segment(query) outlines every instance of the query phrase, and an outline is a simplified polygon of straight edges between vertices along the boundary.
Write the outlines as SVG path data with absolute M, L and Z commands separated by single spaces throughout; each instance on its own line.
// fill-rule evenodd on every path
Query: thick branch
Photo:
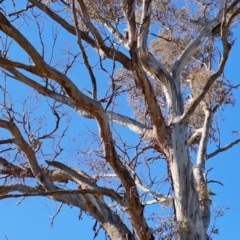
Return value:
M 180 119 L 180 121 L 187 121 L 199 104 L 203 99 L 217 78 L 222 74 L 226 63 L 228 58 L 229 53 L 231 49 L 231 45 L 225 40 L 226 36 L 224 36 L 223 41 L 223 46 L 224 50 L 223 51 L 223 55 L 220 62 L 219 66 L 217 70 L 206 82 L 201 93 L 199 94 L 193 99 L 191 101 L 185 110 L 183 114 Z
M 26 197 L 45 196 L 49 196 L 65 194 L 79 194 L 84 195 L 88 194 L 95 195 L 105 195 L 105 191 L 103 190 L 87 189 L 68 190 L 58 190 L 54 191 L 42 192 L 40 191 L 31 193 L 31 190 L 34 191 L 34 188 L 32 188 L 24 186 L 18 186 L 18 187 L 11 185 L 7 186 L 6 190 L 5 187 L 6 185 L 2 186 L 0 186 L 0 193 L 3 192 L 3 193 L 10 190 L 13 191 L 22 191 L 25 193 L 21 194 L 1 194 L 0 196 L 0 200 L 2 199 L 11 198 Z
M 213 113 L 208 109 L 204 106 L 205 119 L 204 122 L 202 129 L 202 133 L 199 145 L 197 157 L 197 162 L 193 172 L 198 191 L 198 194 L 202 216 L 203 224 L 206 232 L 208 228 L 210 221 L 210 202 L 208 194 L 207 185 L 206 181 L 205 180 L 204 173 L 205 169 L 206 153 L 208 143 L 209 135 L 212 119 Z
M 3 144 L 9 144 L 13 143 L 13 139 L 3 139 L 5 140 L 0 140 L 0 145 Z
M 126 240 L 130 240 L 134 238 L 131 233 L 116 214 L 112 212 L 106 204 L 100 199 L 93 196 L 98 194 L 99 192 L 92 189 L 67 190 L 45 191 L 44 192 L 38 187 L 31 187 L 21 184 L 13 184 L 11 185 L 6 185 L 0 186 L 0 199 L 12 198 L 23 197 L 48 196 L 58 201 L 63 202 L 79 207 L 84 210 L 89 212 L 93 216 L 100 222 L 105 230 L 109 235 L 113 239 Z M 7 194 L 7 193 L 17 191 L 23 194 Z
M 45 13 L 53 20 L 60 25 L 71 34 L 76 35 L 75 27 L 71 25 L 57 14 L 40 1 L 34 0 L 27 0 L 30 2 L 35 6 Z M 125 55 L 121 52 L 107 46 L 104 46 L 104 52 L 106 57 L 112 59 L 113 59 L 121 63 L 124 67 L 125 68 L 129 70 L 131 69 L 130 59 Z M 88 34 L 81 30 L 79 30 L 81 33 L 82 39 L 86 42 L 98 52 L 99 52 L 99 47 L 95 41 L 95 40 L 91 38 Z
M 187 143 L 189 147 L 190 146 L 194 143 L 194 142 L 197 137 L 201 136 L 202 132 L 202 128 L 198 129 L 194 132 L 194 133 L 189 139 Z
M 186 64 L 187 62 L 197 49 L 203 41 L 216 26 L 219 26 L 220 28 L 220 24 L 224 16 L 224 13 L 223 8 L 216 17 L 202 28 L 198 35 L 185 49 L 182 54 L 176 62 L 173 67 L 173 75 L 179 76 L 177 75 L 179 75 Z M 234 0 L 229 6 L 227 10 L 227 12 L 229 12 L 237 5 L 239 1 L 238 0 Z
M 135 78 L 135 84 L 141 89 L 147 105 L 151 119 L 153 123 L 154 127 L 154 132 L 156 136 L 161 138 L 163 136 L 165 128 L 165 123 L 155 95 L 154 91 L 150 82 L 146 74 L 143 69 L 143 60 L 141 56 L 141 52 L 145 53 L 144 52 L 144 46 L 138 46 L 138 42 L 140 44 L 144 44 L 146 39 L 143 40 L 142 35 L 146 36 L 150 22 L 150 18 L 149 14 L 151 13 L 151 7 L 148 2 L 144 5 L 147 12 L 146 16 L 144 15 L 142 20 L 147 21 L 146 26 L 142 23 L 142 27 L 146 27 L 148 28 L 146 30 L 143 28 L 139 34 L 140 34 L 137 38 L 136 33 L 136 29 L 135 12 L 134 14 L 135 6 L 135 2 L 131 1 L 125 2 L 123 1 L 122 5 L 123 5 L 125 15 L 128 26 L 129 34 L 130 35 L 129 40 L 129 45 L 130 53 L 132 60 L 133 71 Z
M 205 118 L 204 123 L 202 129 L 202 133 L 199 145 L 197 157 L 197 165 L 202 168 L 203 172 L 205 169 L 206 151 L 208 143 L 209 135 L 212 119 L 212 112 L 208 109 L 204 109 L 205 114 Z
M 142 14 L 140 31 L 138 35 L 138 49 L 141 61 L 141 65 L 142 65 L 145 71 L 149 76 L 157 81 L 161 85 L 162 89 L 167 101 L 169 114 L 173 119 L 177 115 L 182 114 L 183 109 L 183 105 L 182 100 L 180 94 L 180 86 L 176 85 L 177 81 L 173 82 L 173 80 L 169 73 L 162 64 L 158 62 L 156 58 L 148 51 L 147 40 L 151 19 L 152 8 L 151 0 L 144 0 L 143 3 L 143 9 Z
M 25 179 L 26 178 L 35 178 L 35 177 L 32 172 L 32 171 L 29 167 L 17 166 L 9 162 L 5 159 L 1 157 L 0 158 L 0 166 L 2 166 L 0 169 L 0 174 L 8 175 L 15 178 Z M 66 183 L 70 180 L 73 180 L 70 176 L 63 171 L 58 169 L 56 170 L 49 170 L 48 168 L 42 167 L 41 168 L 42 172 L 47 175 L 48 178 L 52 181 L 62 182 Z
M 112 212 L 109 208 L 103 201 L 101 195 L 105 195 L 106 189 L 103 188 L 91 189 L 65 190 L 45 191 L 40 187 L 31 187 L 21 184 L 14 184 L 10 185 L 6 185 L 0 186 L 0 199 L 22 197 L 47 196 L 51 197 L 55 200 L 75 206 L 80 207 L 82 210 L 87 211 L 102 224 L 103 227 L 112 239 L 119 239 L 123 240 L 128 239 L 133 239 L 131 233 L 116 214 Z M 18 191 L 24 194 L 6 194 L 8 193 Z M 55 170 L 54 172 L 60 171 L 63 173 L 65 172 L 61 170 Z
M 44 62 L 41 56 L 36 50 L 30 42 L 11 24 L 10 23 L 1 11 L 0 12 L 0 30 L 13 39 L 27 52 L 33 61 L 37 66 L 44 66 Z
M 45 96 L 47 96 L 59 102 L 69 106 L 70 107 L 75 110 L 82 116 L 88 118 L 94 118 L 92 114 L 79 107 L 68 97 L 57 93 L 45 87 L 26 76 L 17 70 L 13 68 L 7 67 L 4 68 L 9 71 L 14 76 L 9 76 L 16 80 L 22 82 L 36 90 L 39 93 Z M 127 128 L 132 131 L 139 135 L 143 135 L 151 137 L 151 129 L 147 128 L 146 126 L 135 120 L 121 114 L 110 111 L 108 111 L 107 114 L 109 121 L 112 121 Z M 11 63 L 8 64 L 12 65 Z M 31 68 L 32 69 L 35 67 Z
M 5 198 L 4 196 L 9 196 L 7 195 L 6 195 L 7 193 L 12 192 L 18 191 L 19 192 L 29 194 L 37 193 L 38 191 L 38 189 L 33 187 L 28 186 L 23 184 L 12 184 L 10 185 L 6 185 L 0 186 L 0 199 L 4 199 Z M 5 197 L 8 198 L 10 197 L 10 196 L 9 197 Z
M 92 178 L 91 178 L 84 173 L 80 171 L 76 171 L 61 163 L 56 161 L 45 161 L 50 165 L 56 167 L 60 169 L 70 176 L 71 178 L 72 179 L 82 187 L 93 190 L 94 193 L 92 194 L 104 195 L 109 197 L 113 200 L 114 200 L 121 205 L 124 206 L 124 198 L 117 194 L 114 190 L 98 186 L 92 182 Z M 84 187 L 83 185 L 84 183 Z
M 95 39 L 99 47 L 104 51 L 105 45 L 103 40 L 100 34 L 91 21 L 88 11 L 85 4 L 83 0 L 77 0 L 77 1 L 79 4 L 82 14 L 81 16 L 84 22 L 91 32 Z
M 83 0 L 77 0 L 77 3 L 78 1 L 82 13 L 81 16 L 84 22 L 89 29 L 92 34 L 93 35 L 96 42 L 97 49 L 96 49 L 98 53 L 102 51 L 103 52 L 105 56 L 120 62 L 126 69 L 130 70 L 131 68 L 130 59 L 128 58 L 122 53 L 116 50 L 112 47 L 109 47 L 105 45 L 104 41 L 101 36 L 99 32 L 94 25 L 91 20 L 87 9 L 85 4 Z
M 152 136 L 152 129 L 151 129 L 147 127 L 143 124 L 133 119 L 115 112 L 108 111 L 107 114 L 109 120 L 114 122 L 118 124 L 128 128 L 130 130 L 140 135 L 141 136 L 143 135 L 147 137 L 147 138 L 151 138 Z
M 34 66 L 28 65 L 18 62 L 10 60 L 6 58 L 0 56 L 0 64 L 2 67 L 6 67 L 4 66 L 19 68 L 25 70 L 29 72 L 35 72 L 33 73 L 37 72 L 36 73 L 38 72 L 34 70 L 37 68 Z
M 59 162 L 53 161 L 45 161 L 50 165 L 59 168 L 58 170 L 49 170 L 48 168 L 42 167 L 41 166 L 42 172 L 48 176 L 51 181 L 66 182 L 70 180 L 74 181 L 75 182 L 82 188 L 86 188 L 91 189 L 98 193 L 98 195 L 104 195 L 109 197 L 117 202 L 121 205 L 124 206 L 125 203 L 124 198 L 117 194 L 114 190 L 102 187 L 100 187 L 95 184 L 94 185 L 94 180 L 85 173 L 79 170 L 74 170 Z M 14 165 L 10 163 L 5 159 L 1 157 L 0 158 L 0 164 L 3 168 L 0 168 L 0 174 L 5 174 L 18 178 L 34 178 L 34 176 L 30 168 L 20 167 Z

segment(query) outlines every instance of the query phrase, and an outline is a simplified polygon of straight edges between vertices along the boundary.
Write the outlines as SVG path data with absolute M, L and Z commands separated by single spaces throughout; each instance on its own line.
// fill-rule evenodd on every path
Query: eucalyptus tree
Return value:
M 206 239 L 210 220 L 211 191 L 209 190 L 205 163 L 209 159 L 237 144 L 240 140 L 237 139 L 224 148 L 219 148 L 209 154 L 206 150 L 210 140 L 218 141 L 213 120 L 219 108 L 235 103 L 231 90 L 238 87 L 224 77 L 224 68 L 235 40 L 234 30 L 238 23 L 240 9 L 239 0 L 225 1 L 189 0 L 183 1 L 135 0 L 61 0 L 49 1 L 45 0 L 7 1 L 2 0 L 0 16 L 1 46 L 0 65 L 2 73 L 1 78 L 1 114 L 0 127 L 5 130 L 0 141 L 1 145 L 0 170 L 3 180 L 0 189 L 0 198 L 27 196 L 45 196 L 56 201 L 74 206 L 91 215 L 98 223 L 110 239 Z M 149 226 L 149 217 L 145 211 L 152 203 L 172 209 L 172 219 L 159 222 L 154 228 Z M 79 119 L 86 118 L 85 125 L 97 123 L 98 131 L 89 129 L 89 135 L 82 134 L 83 129 L 81 124 L 74 126 L 74 132 L 82 136 L 77 139 L 70 139 L 71 146 L 66 143 L 73 133 L 68 131 L 76 114 Z M 17 95 L 17 91 L 13 92 L 12 84 L 22 89 L 27 86 L 33 90 L 28 97 Z M 130 132 L 137 143 L 125 138 Z M 158 163 L 163 161 L 165 170 Z M 34 108 L 32 102 L 37 102 Z

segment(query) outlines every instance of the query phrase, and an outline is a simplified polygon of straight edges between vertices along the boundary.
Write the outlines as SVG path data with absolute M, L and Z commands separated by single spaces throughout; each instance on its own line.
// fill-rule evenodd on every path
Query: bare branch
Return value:
M 99 48 L 103 51 L 105 52 L 104 49 L 105 49 L 105 45 L 103 40 L 100 34 L 93 24 L 91 20 L 87 9 L 85 4 L 83 0 L 77 0 L 77 3 L 78 1 L 82 13 L 81 16 L 82 17 L 84 22 L 91 32 L 95 39 Z
M 34 73 L 36 72 L 37 73 L 35 66 L 28 65 L 18 62 L 10 60 L 1 56 L 0 57 L 0 65 L 3 67 L 12 67 L 19 68 L 25 70 L 29 72 L 34 72 Z
M 130 60 L 122 53 L 116 50 L 111 47 L 106 46 L 100 34 L 93 24 L 88 13 L 88 11 L 85 4 L 83 0 L 77 0 L 78 2 L 82 13 L 81 16 L 84 22 L 91 32 L 95 39 L 96 43 L 96 48 L 95 48 L 98 53 L 102 51 L 103 52 L 105 56 L 120 62 L 126 69 L 130 70 L 131 68 Z
M 38 192 L 38 189 L 33 187 L 28 186 L 23 184 L 9 184 L 11 185 L 6 185 L 0 186 L 0 200 L 2 196 L 6 196 L 6 194 L 10 192 L 14 192 L 16 191 L 28 194 L 34 193 Z
M 104 195 L 109 197 L 111 198 L 123 206 L 125 205 L 125 201 L 124 198 L 117 194 L 114 190 L 102 187 L 100 187 L 93 183 L 93 179 L 88 176 L 86 175 L 88 174 L 81 172 L 83 171 L 76 171 L 61 163 L 56 161 L 45 161 L 50 165 L 56 167 L 60 169 L 66 173 L 77 183 L 81 186 L 86 185 L 84 188 L 87 187 L 87 190 L 93 190 L 92 194 Z
M 221 182 L 214 180 L 210 180 L 206 182 L 208 183 L 206 184 L 212 183 L 216 183 L 222 186 L 224 186 Z
M 14 68 L 9 68 L 8 66 L 7 70 L 13 74 L 14 75 L 9 77 L 11 77 L 18 81 L 20 81 L 36 90 L 36 91 L 45 96 L 47 96 L 59 102 L 67 105 L 75 110 L 82 116 L 88 118 L 93 118 L 93 115 L 83 109 L 78 107 L 71 99 L 47 88 L 36 82 L 28 77 L 27 77 Z M 107 114 L 109 120 L 114 122 L 125 127 L 138 134 L 141 135 L 149 133 L 148 135 L 151 136 L 151 133 L 148 131 L 151 130 L 144 125 L 137 121 L 121 114 L 110 111 L 108 111 Z
M 10 185 L 6 185 L 0 186 L 0 199 L 12 198 L 23 197 L 46 196 L 50 197 L 58 201 L 80 207 L 83 210 L 87 211 L 99 221 L 103 226 L 103 227 L 110 236 L 116 236 L 120 239 L 124 239 L 121 234 L 125 236 L 127 235 L 131 237 L 131 233 L 116 214 L 111 211 L 107 205 L 103 202 L 102 197 L 94 197 L 99 196 L 99 192 L 92 189 L 65 190 L 47 191 L 43 191 L 43 189 L 39 187 L 31 187 L 21 184 L 12 184 Z M 6 194 L 12 192 L 16 192 L 14 191 L 22 192 L 22 194 Z M 118 226 L 118 230 L 112 231 L 112 228 L 116 228 L 114 226 Z M 106 214 L 102 215 L 100 211 L 105 211 Z M 109 224 L 112 227 L 109 230 Z
M 7 19 L 1 11 L 0 13 L 0 23 L 1 31 L 2 31 L 9 36 L 15 40 L 29 55 L 33 61 L 36 65 L 44 67 L 44 61 L 43 61 L 41 56 L 36 50 L 30 42 L 13 26 Z
M 29 190 L 32 188 L 24 188 L 22 189 L 26 192 L 22 194 L 16 194 L 0 195 L 0 199 L 12 198 L 25 197 L 43 196 L 51 196 L 63 194 L 79 194 L 84 195 L 88 194 L 97 195 L 105 195 L 104 192 L 104 191 L 92 189 L 86 189 L 68 190 L 60 190 L 44 192 L 32 193 L 31 194 Z M 2 190 L 0 185 L 0 193 L 3 192 L 8 191 L 3 188 L 5 187 L 4 185 Z M 28 191 L 28 192 L 26 191 L 27 189 Z
M 143 202 L 142 205 L 147 206 L 148 205 L 159 204 L 159 201 L 157 200 L 148 200 L 150 201 Z
M 0 169 L 0 174 L 6 174 L 6 175 L 20 179 L 31 178 L 35 178 L 35 177 L 32 172 L 32 170 L 28 167 L 21 166 L 17 166 L 11 163 L 5 159 L 1 157 L 0 158 L 0 166 L 2 166 Z M 41 165 L 41 169 L 44 174 L 46 174 L 51 181 L 63 182 L 66 183 L 70 180 L 73 180 L 68 174 L 63 171 L 58 169 L 56 170 L 49 170 L 49 169 L 42 166 Z
M 13 139 L 6 139 L 4 140 L 0 140 L 0 145 L 3 144 L 9 144 L 13 143 Z
M 28 10 L 29 9 L 33 8 L 34 6 L 30 4 L 27 3 L 26 7 L 18 11 L 17 11 L 7 14 L 7 16 L 12 17 L 13 16 L 17 16 L 22 13 Z
M 152 129 L 151 129 L 147 127 L 141 123 L 133 119 L 115 112 L 108 111 L 107 114 L 109 120 L 114 122 L 118 124 L 126 127 L 130 130 L 140 135 L 140 136 L 145 135 L 148 139 L 148 137 L 152 136 Z
M 53 227 L 53 224 L 54 220 L 56 217 L 60 212 L 63 206 L 63 203 L 61 203 L 56 212 L 54 215 L 50 217 L 51 219 L 51 227 Z
M 55 186 L 54 185 L 42 171 L 37 162 L 34 151 L 32 149 L 24 139 L 16 125 L 12 122 L 5 121 L 0 119 L 0 128 L 3 128 L 8 130 L 12 135 L 14 137 L 13 142 L 15 144 L 26 154 L 29 165 L 33 174 L 40 184 L 46 189 L 51 190 L 55 190 Z
M 76 35 L 75 27 L 71 25 L 57 14 L 49 8 L 44 4 L 39 1 L 35 0 L 27 0 L 30 2 L 35 6 L 39 8 L 40 10 L 44 12 L 52 19 L 60 25 L 70 33 L 74 35 Z M 101 45 L 102 48 L 101 48 L 104 52 L 105 56 L 111 59 L 114 59 L 122 64 L 126 69 L 130 70 L 131 66 L 130 59 L 125 55 L 121 52 L 109 47 L 105 45 Z M 79 30 L 81 33 L 82 39 L 88 43 L 91 46 L 98 52 L 99 52 L 99 47 L 95 40 L 91 38 L 88 34 L 83 31 Z
M 81 50 L 84 61 L 84 63 L 89 73 L 91 79 L 92 85 L 92 96 L 94 100 L 97 100 L 97 84 L 96 79 L 93 72 L 92 68 L 89 63 L 87 55 L 84 48 L 82 44 L 82 38 L 81 33 L 79 29 L 78 22 L 76 14 L 76 11 L 74 2 L 73 0 L 72 8 L 73 14 L 75 25 L 77 36 L 77 40 L 80 50 Z
M 240 142 L 240 139 L 238 139 L 229 144 L 225 147 L 221 148 L 219 148 L 215 151 L 209 154 L 207 154 L 206 159 L 208 160 L 213 157 L 220 153 L 225 151 L 231 148 Z
M 27 0 L 30 2 L 35 6 L 40 9 L 40 10 L 44 12 L 52 19 L 60 25 L 66 30 L 73 35 L 76 35 L 75 27 L 71 25 L 57 14 L 40 1 L 34 0 Z M 96 44 L 94 40 L 87 34 L 83 31 L 81 31 L 82 38 L 89 44 L 94 48 L 96 48 Z
M 143 191 L 144 193 L 149 194 L 156 200 L 154 201 L 156 201 L 164 206 L 172 206 L 173 204 L 173 197 L 166 195 L 160 194 L 152 191 L 148 188 L 142 185 L 140 180 L 137 176 L 135 179 L 135 180 L 137 187 Z
M 155 199 L 153 200 L 149 200 L 149 204 L 148 202 L 142 202 L 142 205 L 155 204 L 155 203 L 162 204 L 162 206 L 172 206 L 173 204 L 173 197 L 171 196 L 166 195 L 155 192 L 151 190 L 150 189 L 150 188 L 144 186 L 141 182 L 141 181 L 137 175 L 135 173 L 135 181 L 136 185 L 144 194 L 148 194 L 152 196 Z M 102 175 L 99 177 L 107 178 L 115 178 L 118 176 L 115 174 L 104 174 L 106 175 Z M 100 176 L 96 176 L 98 177 Z

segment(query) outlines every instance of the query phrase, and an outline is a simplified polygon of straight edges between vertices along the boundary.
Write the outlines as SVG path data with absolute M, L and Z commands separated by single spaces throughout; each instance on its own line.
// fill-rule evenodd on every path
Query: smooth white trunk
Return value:
M 194 178 L 192 165 L 189 156 L 187 144 L 187 125 L 183 123 L 181 124 L 174 124 L 172 128 L 171 141 L 172 139 L 172 145 L 170 150 L 171 154 L 171 159 L 169 159 L 169 169 L 171 173 L 172 181 L 172 185 L 174 192 L 174 207 L 176 219 L 178 223 L 179 231 L 179 239 L 200 240 L 206 240 L 205 233 L 203 224 L 202 217 L 199 205 L 198 195 Z

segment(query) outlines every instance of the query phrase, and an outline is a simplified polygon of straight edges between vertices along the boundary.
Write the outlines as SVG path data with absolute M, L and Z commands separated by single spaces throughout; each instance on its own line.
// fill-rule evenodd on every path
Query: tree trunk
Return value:
M 202 240 L 206 239 L 205 234 L 201 213 L 199 204 L 198 195 L 194 178 L 193 174 L 193 170 L 188 151 L 187 142 L 187 124 L 183 123 L 178 123 L 173 125 L 172 129 L 171 138 L 172 145 L 170 151 L 171 158 L 169 160 L 169 168 L 172 180 L 172 186 L 175 194 L 174 199 L 174 205 L 175 215 L 178 225 L 179 239 L 184 240 Z

